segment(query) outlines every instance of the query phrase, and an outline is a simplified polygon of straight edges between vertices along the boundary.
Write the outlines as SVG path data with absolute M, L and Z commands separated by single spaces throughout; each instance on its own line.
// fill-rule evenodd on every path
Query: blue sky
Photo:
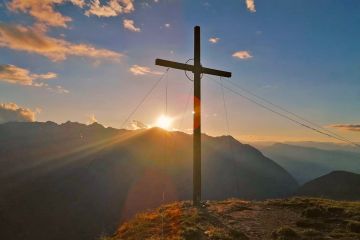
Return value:
M 120 127 L 126 117 L 165 69 L 153 65 L 156 57 L 184 62 L 193 56 L 193 27 L 200 24 L 202 37 L 202 62 L 204 66 L 227 70 L 233 73 L 232 81 L 253 92 L 333 131 L 356 141 L 360 140 L 360 77 L 360 2 L 356 0 L 301 0 L 286 0 L 268 1 L 264 0 L 194 1 L 166 0 L 150 1 L 113 0 L 100 2 L 96 9 L 96 1 L 63 0 L 61 4 L 53 4 L 52 1 L 11 0 L 1 3 L 0 20 L 0 103 L 14 103 L 22 108 L 35 112 L 34 119 L 41 121 L 49 120 L 61 123 L 68 120 L 86 123 L 95 119 L 106 126 Z M 230 121 L 230 133 L 241 140 L 252 141 L 264 140 L 268 141 L 299 140 L 328 141 L 332 140 L 294 124 L 225 90 L 225 95 Z M 148 125 L 154 125 L 158 116 L 164 113 L 165 84 L 168 80 L 168 115 L 174 118 L 173 126 L 185 130 L 191 128 L 191 104 L 185 113 L 185 120 L 180 125 L 186 101 L 193 85 L 180 70 L 171 70 L 166 78 L 131 119 L 140 121 Z M 203 131 L 212 135 L 226 134 L 221 88 L 215 81 L 205 77 L 203 81 Z M 215 43 L 210 43 L 209 38 L 219 38 Z M 232 56 L 238 51 L 240 58 Z M 108 5 L 110 1 L 119 5 Z M 47 40 L 50 47 L 44 47 Z

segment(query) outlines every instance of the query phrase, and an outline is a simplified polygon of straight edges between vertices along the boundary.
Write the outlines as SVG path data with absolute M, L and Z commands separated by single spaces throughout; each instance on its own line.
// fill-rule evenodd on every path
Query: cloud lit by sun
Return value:
M 155 126 L 166 130 L 170 130 L 172 126 L 173 119 L 168 116 L 164 115 L 160 115 L 162 116 L 159 116 L 155 124 Z

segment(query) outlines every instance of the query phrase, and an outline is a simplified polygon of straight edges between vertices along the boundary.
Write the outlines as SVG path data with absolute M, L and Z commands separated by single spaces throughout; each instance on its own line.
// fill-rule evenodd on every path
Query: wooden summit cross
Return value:
M 194 30 L 194 65 L 185 64 L 161 59 L 156 59 L 154 64 L 170 68 L 173 68 L 193 72 L 194 76 L 194 106 L 193 129 L 193 206 L 200 206 L 201 196 L 201 81 L 201 74 L 207 74 L 219 76 L 224 77 L 231 77 L 231 72 L 229 72 L 213 69 L 202 67 L 200 59 L 200 27 L 195 25 Z

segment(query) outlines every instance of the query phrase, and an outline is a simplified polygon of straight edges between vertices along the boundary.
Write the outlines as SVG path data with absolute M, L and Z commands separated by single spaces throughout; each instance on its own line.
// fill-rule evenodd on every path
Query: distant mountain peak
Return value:
M 51 121 L 46 121 L 45 124 L 48 125 L 57 126 L 59 125 L 55 122 Z
M 92 128 L 105 128 L 103 125 L 98 123 L 99 122 L 95 122 L 89 125 L 88 126 Z
M 60 126 L 67 127 L 72 127 L 81 126 L 85 126 L 87 125 L 77 122 L 67 121 L 64 123 L 60 124 Z
M 360 200 L 360 175 L 352 172 L 344 171 L 333 171 L 329 173 L 306 183 L 298 190 L 298 195 L 309 196 L 315 196 L 341 200 Z

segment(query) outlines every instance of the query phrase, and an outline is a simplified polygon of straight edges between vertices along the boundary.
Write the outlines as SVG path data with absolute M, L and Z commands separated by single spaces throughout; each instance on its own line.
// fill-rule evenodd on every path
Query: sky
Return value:
M 232 72 L 231 81 L 243 88 L 331 131 L 354 141 L 360 142 L 360 44 L 360 2 L 356 0 L 292 0 L 230 0 L 226 1 L 160 0 L 106 0 L 1 0 L 0 7 L 0 122 L 13 120 L 66 122 L 70 120 L 89 124 L 96 121 L 105 126 L 133 128 L 155 125 L 159 116 L 166 114 L 173 119 L 172 128 L 188 132 L 192 126 L 192 82 L 187 79 L 183 71 L 170 69 L 156 88 L 125 125 L 124 121 L 157 80 L 162 77 L 166 69 L 155 65 L 156 58 L 185 62 L 193 57 L 193 26 L 201 26 L 201 61 L 203 66 Z M 218 77 L 202 76 L 202 131 L 210 135 L 230 134 L 242 141 L 331 141 L 335 140 L 305 128 L 271 112 L 221 87 Z M 249 95 L 230 84 L 228 79 L 222 79 L 224 86 L 254 99 L 254 95 Z

